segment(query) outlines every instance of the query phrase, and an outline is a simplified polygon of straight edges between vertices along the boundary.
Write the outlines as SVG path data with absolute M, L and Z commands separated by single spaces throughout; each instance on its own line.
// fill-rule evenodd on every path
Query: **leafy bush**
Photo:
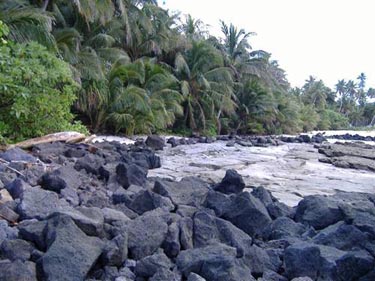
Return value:
M 69 109 L 76 98 L 75 93 L 79 88 L 79 85 L 73 80 L 71 71 L 68 64 L 67 64 L 53 54 L 47 51 L 46 48 L 36 43 L 20 44 L 9 42 L 0 45 L 0 135 L 12 140 L 16 140 L 38 136 L 62 130 L 83 129 L 79 124 L 72 125 L 73 116 Z

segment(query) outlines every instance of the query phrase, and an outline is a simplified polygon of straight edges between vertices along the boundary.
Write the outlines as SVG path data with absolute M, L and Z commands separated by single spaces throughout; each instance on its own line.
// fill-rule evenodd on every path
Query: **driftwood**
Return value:
M 60 141 L 70 143 L 76 143 L 84 141 L 87 137 L 85 135 L 77 132 L 69 131 L 67 132 L 62 132 L 51 134 L 44 136 L 27 140 L 14 144 L 9 146 L 9 148 L 14 147 L 19 147 L 25 149 L 29 148 L 35 145 L 40 144 Z

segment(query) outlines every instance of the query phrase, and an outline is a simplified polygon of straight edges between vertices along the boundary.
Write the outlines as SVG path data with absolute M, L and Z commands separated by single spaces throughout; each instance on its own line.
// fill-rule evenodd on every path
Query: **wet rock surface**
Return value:
M 5 190 L 0 206 L 10 217 L 0 216 L 0 280 L 98 280 L 131 281 L 240 280 L 373 280 L 375 263 L 375 194 L 336 191 L 330 196 L 322 194 L 306 196 L 294 207 L 287 206 L 265 188 L 258 185 L 256 179 L 250 184 L 251 177 L 242 177 L 244 169 L 237 163 L 211 163 L 210 171 L 227 168 L 211 182 L 192 176 L 177 180 L 156 177 L 154 173 L 160 165 L 159 156 L 140 141 L 138 146 L 115 143 L 98 143 L 91 145 L 58 143 L 38 145 L 31 152 L 17 151 L 6 154 L 7 162 L 31 161 L 29 165 L 12 165 L 13 169 L 0 168 L 0 192 Z M 226 140 L 198 138 L 195 150 L 203 145 L 229 149 L 259 149 L 258 157 L 251 160 L 260 165 L 266 163 L 268 145 L 282 155 L 285 151 L 268 137 L 257 138 L 251 146 L 244 146 L 228 135 L 228 141 L 235 140 L 234 146 L 226 146 Z M 298 170 L 298 164 L 284 162 L 289 168 Z M 172 151 L 164 147 L 161 157 Z M 246 169 L 256 169 L 257 165 L 249 164 Z M 203 165 L 201 161 L 195 167 L 202 170 Z M 295 149 L 295 145 L 307 145 L 292 143 L 289 149 Z M 311 146 L 305 151 L 311 158 Z M 260 161 L 261 149 L 265 158 Z M 289 158 L 295 160 L 296 152 Z M 182 145 L 189 149 L 189 144 Z
M 325 144 L 320 146 L 318 151 L 326 156 L 326 158 L 320 158 L 320 162 L 329 163 L 342 168 L 350 168 L 363 170 L 367 170 L 375 172 L 375 146 L 363 143 L 343 143 L 337 142 L 333 144 Z

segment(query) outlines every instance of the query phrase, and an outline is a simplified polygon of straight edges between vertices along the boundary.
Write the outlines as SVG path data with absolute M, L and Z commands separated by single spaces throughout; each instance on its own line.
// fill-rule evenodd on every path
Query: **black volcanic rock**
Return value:
M 148 136 L 145 142 L 146 145 L 156 150 L 163 150 L 165 143 L 164 139 L 159 136 L 155 135 L 152 135 Z
M 233 170 L 227 170 L 225 176 L 222 181 L 218 184 L 214 186 L 214 190 L 227 194 L 235 193 L 239 193 L 242 192 L 245 187 L 245 184 L 241 175 L 238 174 L 237 171 Z
M 0 219 L 0 280 L 124 280 L 177 281 L 256 280 L 260 281 L 311 280 L 324 280 L 337 281 L 348 280 L 373 281 L 375 274 L 375 194 L 339 192 L 331 196 L 314 195 L 305 197 L 296 207 L 292 208 L 280 202 L 264 187 L 252 187 L 251 193 L 244 191 L 244 184 L 240 175 L 234 170 L 229 170 L 221 182 L 211 185 L 195 177 L 185 178 L 178 182 L 159 178 L 147 178 L 148 169 L 160 167 L 160 159 L 151 148 L 145 147 L 143 141 L 138 145 L 124 145 L 117 143 L 99 143 L 94 145 L 54 143 L 38 145 L 33 148 L 31 154 L 18 150 L 15 155 L 35 158 L 36 162 L 30 166 L 17 164 L 13 166 L 28 176 L 22 176 L 0 166 L 0 191 L 13 197 L 0 203 L 1 216 L 13 214 L 14 220 Z M 276 145 L 278 141 L 271 137 L 236 136 L 232 137 L 219 137 L 220 141 L 241 141 L 258 146 Z M 178 145 L 191 144 L 200 141 L 205 143 L 215 140 L 203 137 L 178 140 Z M 355 144 L 354 148 L 345 147 L 346 152 L 370 148 Z M 294 142 L 309 142 L 305 136 L 289 138 Z M 371 154 L 360 156 L 372 162 Z M 339 152 L 331 149 L 330 153 L 336 157 Z M 317 142 L 313 135 L 310 142 Z

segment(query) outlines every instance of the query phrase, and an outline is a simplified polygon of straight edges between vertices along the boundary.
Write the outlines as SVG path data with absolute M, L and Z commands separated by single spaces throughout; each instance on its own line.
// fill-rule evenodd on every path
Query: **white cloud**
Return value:
M 295 86 L 301 86 L 310 74 L 321 79 L 331 88 L 340 79 L 355 79 L 362 72 L 366 73 L 368 86 L 375 87 L 375 42 L 374 21 L 375 1 L 371 0 L 236 0 L 227 1 L 200 0 L 165 0 L 165 5 L 161 4 L 162 7 L 191 14 L 194 18 L 198 18 L 211 25 L 215 35 L 219 35 L 219 18 L 247 31 L 253 31 L 259 34 L 249 40 L 254 49 L 261 49 L 271 52 L 273 56 L 287 72 L 289 81 Z

